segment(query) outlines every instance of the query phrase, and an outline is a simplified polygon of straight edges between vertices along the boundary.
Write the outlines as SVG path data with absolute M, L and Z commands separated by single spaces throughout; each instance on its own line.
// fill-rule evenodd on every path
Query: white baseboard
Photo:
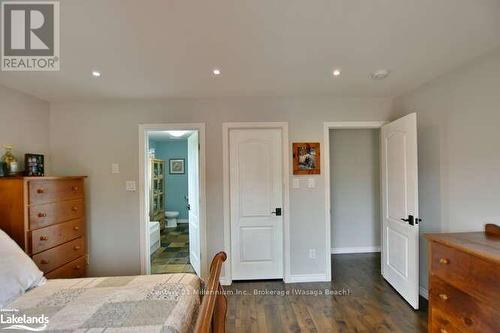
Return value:
M 331 249 L 331 253 L 334 254 L 339 254 L 360 253 L 367 253 L 380 252 L 381 250 L 380 246 L 375 246 L 377 247 L 353 247 L 333 248 Z
M 296 275 L 290 275 L 288 279 L 286 279 L 285 283 L 296 283 L 315 282 L 326 282 L 330 281 L 327 278 L 326 274 L 298 274 Z
M 296 283 L 317 282 L 326 282 L 330 281 L 327 278 L 326 274 L 298 274 L 296 275 L 291 275 L 287 278 L 283 279 L 285 283 Z M 229 281 L 225 276 L 221 276 L 223 277 L 220 277 L 220 281 L 221 285 L 226 286 L 230 286 L 232 281 Z
M 419 288 L 419 294 L 423 297 L 428 300 L 429 298 L 428 293 L 428 289 L 425 288 L 421 286 Z
M 189 220 L 187 219 L 177 219 L 177 223 L 183 224 L 185 223 L 189 223 Z

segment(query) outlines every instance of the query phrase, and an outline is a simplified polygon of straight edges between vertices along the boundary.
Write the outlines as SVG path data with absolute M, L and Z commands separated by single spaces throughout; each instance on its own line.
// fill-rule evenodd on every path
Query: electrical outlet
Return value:
M 311 259 L 315 259 L 316 257 L 316 250 L 314 249 L 309 249 L 309 258 Z

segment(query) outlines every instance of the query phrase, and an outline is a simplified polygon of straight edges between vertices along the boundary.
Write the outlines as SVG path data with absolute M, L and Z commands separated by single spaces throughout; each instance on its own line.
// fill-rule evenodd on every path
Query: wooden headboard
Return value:
M 202 301 L 196 323 L 194 332 L 199 333 L 208 333 L 212 332 L 217 333 L 221 333 L 225 332 L 225 324 L 227 309 L 227 300 L 220 282 L 220 275 L 222 267 L 222 263 L 228 258 L 225 252 L 219 252 L 214 257 L 210 266 L 210 275 L 206 284 Z

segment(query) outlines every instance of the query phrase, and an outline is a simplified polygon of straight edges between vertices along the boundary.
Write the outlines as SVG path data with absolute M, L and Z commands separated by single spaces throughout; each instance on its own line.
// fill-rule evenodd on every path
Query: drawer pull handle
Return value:
M 44 259 L 42 259 L 41 262 L 41 264 L 45 264 L 43 265 L 49 264 L 49 261 Z
M 80 270 L 81 266 L 80 268 L 80 265 L 78 265 L 73 268 L 76 270 Z
M 80 246 L 74 246 L 74 250 L 76 251 L 80 249 Z
M 38 188 L 36 192 L 39 194 L 40 194 L 44 193 L 44 189 L 43 188 L 39 188 L 39 190 Z
M 445 294 L 439 294 L 439 297 L 444 301 L 448 300 L 448 296 Z
M 76 231 L 78 231 L 80 228 L 78 226 L 74 226 L 73 230 L 74 229 Z
M 47 216 L 47 214 L 45 213 L 38 213 L 38 217 L 41 218 L 43 218 Z
M 447 333 L 447 330 L 443 328 L 441 328 L 440 331 L 440 333 Z
M 72 189 L 75 193 L 76 192 L 79 190 L 79 187 L 77 186 L 73 186 Z
M 447 265 L 449 262 L 449 260 L 444 258 L 441 258 L 439 261 L 440 265 L 441 264 Z
M 74 206 L 72 207 L 72 211 L 76 212 L 77 210 L 78 212 L 78 207 Z
M 40 239 L 42 241 L 47 241 L 48 239 L 48 237 L 46 236 L 41 236 Z

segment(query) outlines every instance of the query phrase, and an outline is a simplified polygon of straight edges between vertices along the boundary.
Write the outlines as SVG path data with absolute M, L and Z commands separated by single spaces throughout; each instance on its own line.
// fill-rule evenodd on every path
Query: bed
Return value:
M 46 318 L 48 321 L 32 324 L 20 323 L 30 328 L 44 328 L 45 332 L 166 332 L 179 333 L 190 332 L 203 333 L 214 332 L 223 333 L 227 303 L 219 280 L 222 263 L 227 259 L 223 251 L 214 256 L 210 269 L 210 275 L 204 284 L 195 274 L 171 274 L 48 280 L 31 288 L 2 307 L 2 315 L 28 318 Z M 11 326 L 13 323 L 0 323 L 0 329 Z M 9 283 L 4 279 L 0 288 L 5 288 Z M 26 262 L 22 264 L 25 271 L 28 264 Z M 14 323 L 19 330 L 19 323 Z

